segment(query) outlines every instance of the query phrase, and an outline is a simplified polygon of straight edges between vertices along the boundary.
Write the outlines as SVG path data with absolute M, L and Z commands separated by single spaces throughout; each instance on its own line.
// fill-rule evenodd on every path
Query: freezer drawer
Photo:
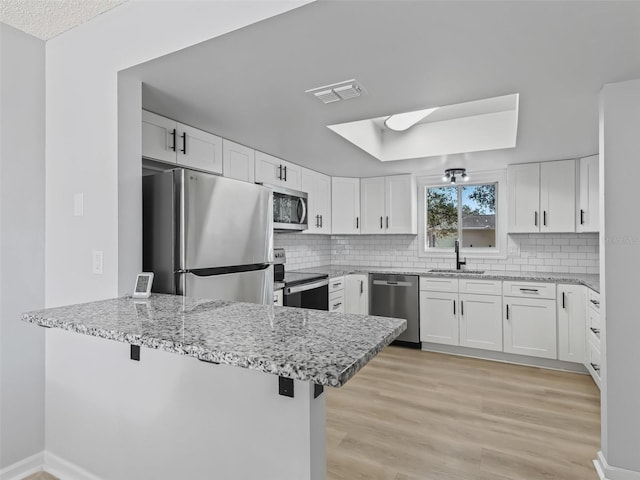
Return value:
M 189 297 L 219 300 L 229 300 L 243 302 L 273 305 L 273 266 L 269 265 L 266 269 L 244 272 L 205 276 L 199 276 L 192 273 L 182 273 L 179 285 L 181 287 L 178 293 Z

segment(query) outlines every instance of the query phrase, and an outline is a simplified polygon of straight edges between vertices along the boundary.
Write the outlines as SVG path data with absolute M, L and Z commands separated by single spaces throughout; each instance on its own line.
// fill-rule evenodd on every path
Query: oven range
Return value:
M 284 267 L 286 261 L 286 257 L 283 249 L 274 249 L 274 254 L 276 265 L 274 269 L 274 280 L 284 282 L 283 295 L 283 306 L 306 308 L 328 311 L 328 286 L 329 282 L 327 274 L 313 273 L 287 272 Z

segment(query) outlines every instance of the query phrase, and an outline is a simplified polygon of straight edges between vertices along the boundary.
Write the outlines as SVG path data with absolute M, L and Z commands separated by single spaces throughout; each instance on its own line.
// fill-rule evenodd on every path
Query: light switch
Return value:
M 103 251 L 95 250 L 94 249 L 92 257 L 93 271 L 94 274 L 103 274 Z
M 84 208 L 83 206 L 84 200 L 83 196 L 84 197 L 83 193 L 75 193 L 74 196 L 74 216 L 78 217 L 82 217 L 84 212 Z

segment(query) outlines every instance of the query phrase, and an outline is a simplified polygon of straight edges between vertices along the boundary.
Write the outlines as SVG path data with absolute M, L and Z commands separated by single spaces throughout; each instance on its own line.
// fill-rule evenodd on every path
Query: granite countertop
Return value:
M 22 315 L 22 320 L 44 327 L 58 328 L 74 332 L 194 357 L 204 361 L 247 368 L 285 377 L 336 387 L 340 387 L 407 328 L 405 320 L 384 317 L 331 313 L 324 311 L 216 300 L 204 300 L 172 295 L 154 294 L 146 301 L 125 297 L 29 312 Z
M 326 266 L 312 267 L 295 271 L 306 273 L 308 272 L 328 274 L 330 278 L 333 277 L 356 273 L 379 273 L 402 274 L 439 277 L 458 278 L 469 278 L 493 280 L 549 282 L 558 283 L 579 284 L 584 285 L 600 293 L 599 275 L 543 272 L 517 272 L 491 271 L 488 269 L 482 274 L 449 273 L 431 272 L 427 270 L 407 270 L 406 268 L 398 269 L 383 267 L 345 266 L 328 265 Z

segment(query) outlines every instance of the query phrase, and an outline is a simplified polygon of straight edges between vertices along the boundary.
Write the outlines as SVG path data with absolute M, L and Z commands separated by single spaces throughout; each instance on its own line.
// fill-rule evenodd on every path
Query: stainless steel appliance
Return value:
M 307 203 L 308 195 L 307 193 L 280 187 L 272 187 L 273 193 L 273 228 L 277 230 L 299 231 L 308 229 L 307 220 Z
M 407 320 L 407 329 L 396 339 L 394 343 L 420 348 L 419 323 L 419 277 L 414 275 L 384 274 L 369 274 L 369 314 L 373 315 L 400 318 Z
M 329 294 L 328 287 L 329 282 L 327 274 L 290 272 L 285 272 L 284 279 L 285 286 L 283 292 L 283 305 L 288 306 L 313 309 L 328 311 L 328 298 Z
M 153 291 L 201 298 L 220 299 L 269 304 L 273 302 L 273 269 L 272 264 L 273 246 L 272 189 L 257 185 L 185 169 L 175 169 L 165 172 L 143 177 L 143 270 L 155 272 Z

